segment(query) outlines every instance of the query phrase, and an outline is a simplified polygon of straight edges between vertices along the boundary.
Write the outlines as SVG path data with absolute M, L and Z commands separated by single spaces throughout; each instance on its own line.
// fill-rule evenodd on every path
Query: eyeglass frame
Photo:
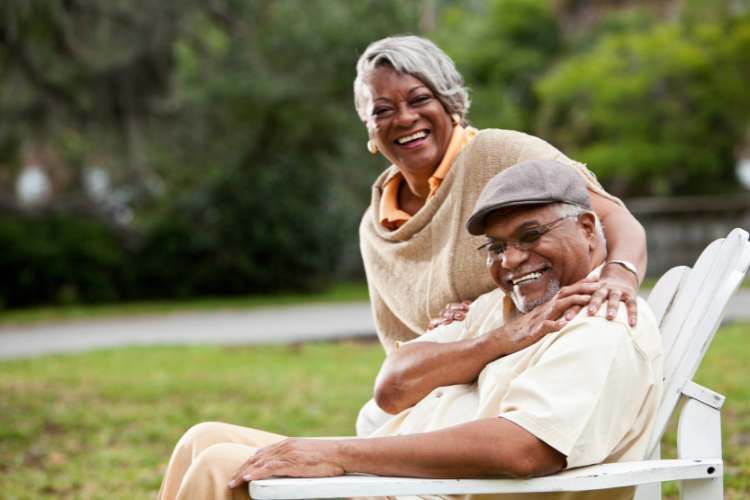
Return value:
M 548 223 L 524 230 L 521 234 L 522 235 L 529 231 L 538 231 L 539 235 L 533 241 L 525 243 L 520 242 L 518 236 L 518 232 L 512 236 L 512 241 L 494 240 L 488 240 L 477 248 L 478 251 L 486 250 L 487 253 L 486 262 L 487 267 L 491 267 L 494 263 L 499 261 L 503 254 L 507 251 L 510 246 L 522 251 L 526 251 L 530 250 L 536 246 L 545 234 L 553 230 L 555 225 L 567 219 L 580 217 L 580 213 L 566 215 Z M 503 243 L 504 247 L 501 252 L 493 251 L 488 247 L 499 243 Z

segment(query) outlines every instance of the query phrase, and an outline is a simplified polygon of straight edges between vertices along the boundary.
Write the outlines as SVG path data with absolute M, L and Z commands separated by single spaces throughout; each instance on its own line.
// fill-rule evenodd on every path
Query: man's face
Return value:
M 489 240 L 508 243 L 506 250 L 489 268 L 493 279 L 504 292 L 510 295 L 519 311 L 526 312 L 548 301 L 563 287 L 583 279 L 592 269 L 592 248 L 594 235 L 594 218 L 589 214 L 562 219 L 553 204 L 540 206 L 522 207 L 492 213 L 487 219 L 485 232 Z M 519 249 L 513 243 L 524 240 L 528 232 L 550 223 L 549 230 L 527 249 Z

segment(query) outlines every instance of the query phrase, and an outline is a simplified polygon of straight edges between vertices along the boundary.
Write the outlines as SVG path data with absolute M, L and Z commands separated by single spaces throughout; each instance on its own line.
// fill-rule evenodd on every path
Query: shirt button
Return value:
M 438 398 L 442 397 L 443 393 L 442 391 L 438 391 L 435 393 L 435 397 Z

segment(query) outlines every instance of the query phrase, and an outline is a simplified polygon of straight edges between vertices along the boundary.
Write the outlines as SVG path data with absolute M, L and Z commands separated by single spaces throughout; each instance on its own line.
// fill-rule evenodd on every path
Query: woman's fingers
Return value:
M 607 286 L 601 285 L 595 293 L 592 296 L 588 306 L 588 313 L 590 316 L 596 314 L 596 313 L 607 298 L 609 296 L 610 290 Z
M 611 289 L 607 301 L 607 309 L 606 318 L 610 320 L 614 319 L 617 313 L 622 294 L 619 290 Z
M 637 323 L 637 299 L 631 296 L 626 299 L 625 301 L 628 314 L 628 322 L 631 327 L 635 327 Z
M 569 308 L 565 313 L 564 317 L 566 321 L 570 321 L 571 320 L 579 313 L 583 306 L 579 305 L 573 305 L 575 306 Z

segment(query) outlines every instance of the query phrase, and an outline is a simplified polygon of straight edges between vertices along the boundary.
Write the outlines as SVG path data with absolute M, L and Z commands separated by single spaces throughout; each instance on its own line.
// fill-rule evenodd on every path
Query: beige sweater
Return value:
M 398 229 L 391 231 L 383 227 L 378 220 L 382 187 L 398 170 L 392 165 L 378 177 L 373 186 L 371 203 L 360 224 L 360 244 L 377 332 L 387 353 L 394 348 L 396 341 L 406 341 L 423 334 L 431 318 L 437 317 L 447 303 L 473 299 L 495 288 L 485 266 L 484 259 L 476 249 L 483 241 L 482 237 L 472 236 L 465 230 L 465 224 L 484 185 L 495 175 L 506 168 L 520 162 L 533 159 L 554 159 L 575 167 L 587 180 L 591 189 L 608 196 L 585 165 L 570 159 L 542 139 L 516 131 L 488 129 L 483 131 L 459 154 L 436 194 L 410 219 Z

